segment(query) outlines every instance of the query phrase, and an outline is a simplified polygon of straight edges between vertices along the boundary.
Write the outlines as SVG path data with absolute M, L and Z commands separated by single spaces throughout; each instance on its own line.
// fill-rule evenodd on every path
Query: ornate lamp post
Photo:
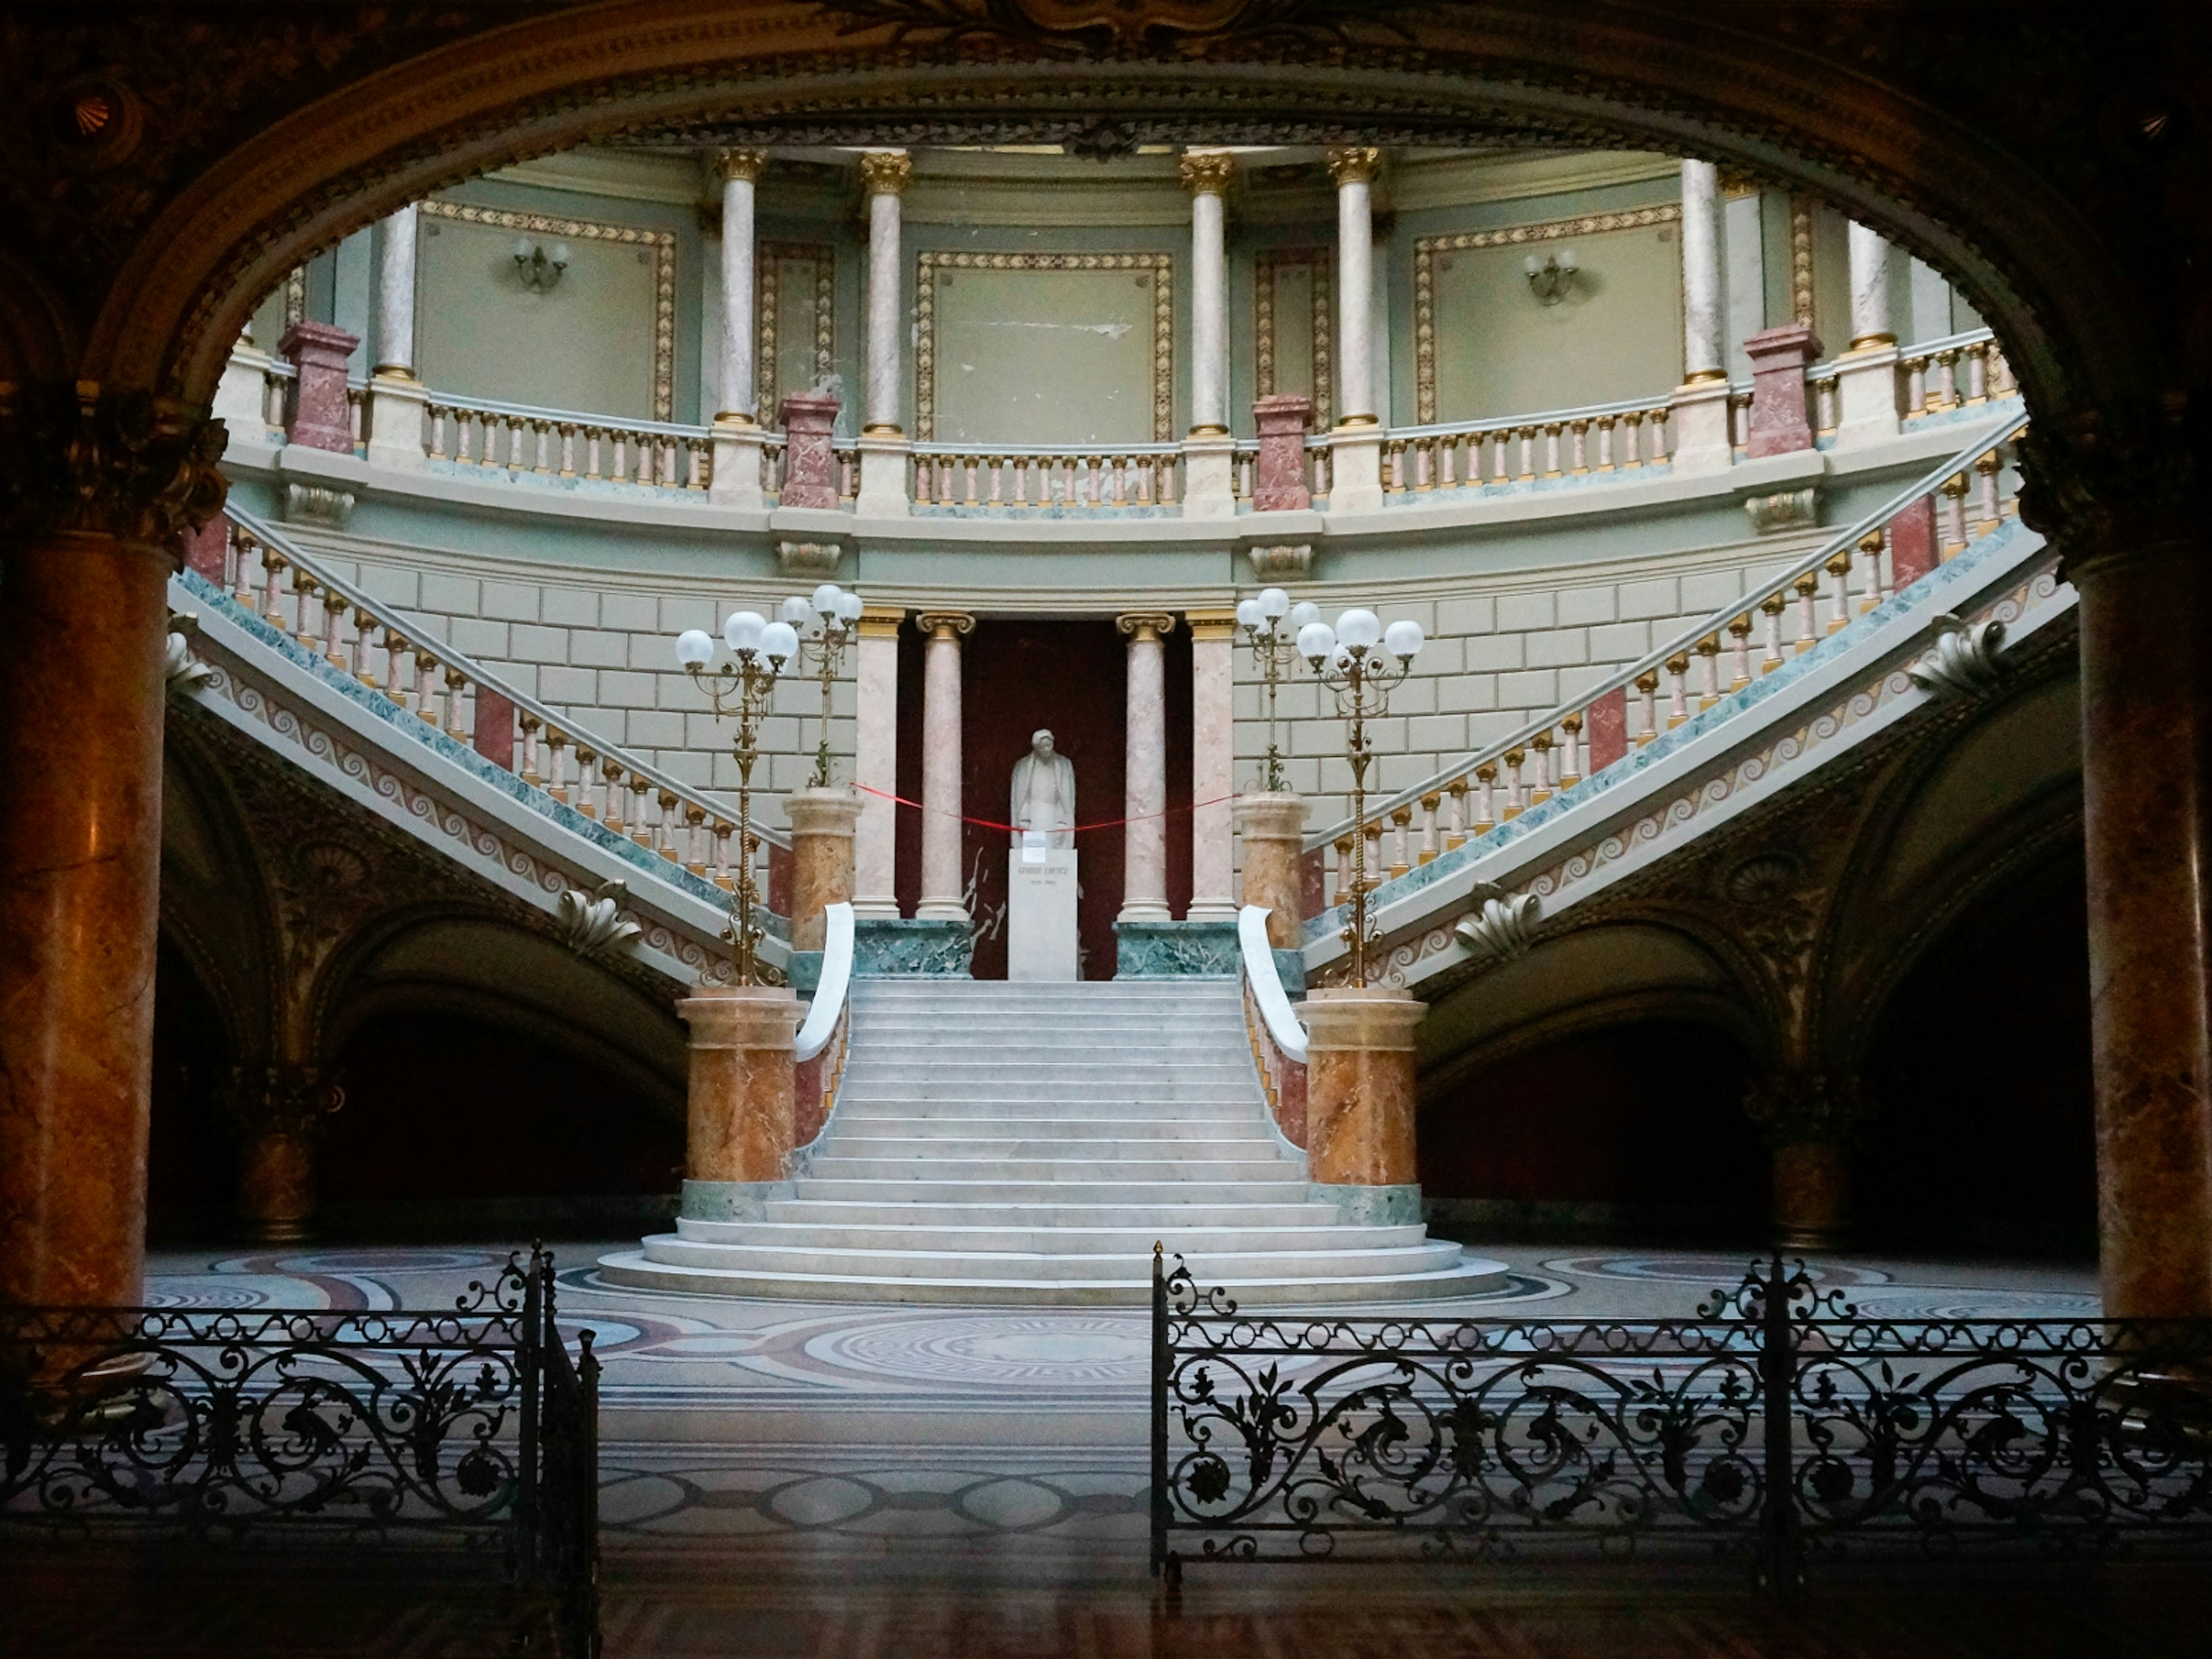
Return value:
M 733 751 L 739 770 L 739 860 L 730 927 L 737 985 L 757 985 L 757 948 L 763 933 L 753 915 L 760 897 L 754 876 L 756 842 L 750 822 L 751 782 L 759 722 L 768 712 L 773 689 L 785 665 L 799 653 L 797 629 L 784 621 L 770 623 L 756 612 L 740 611 L 726 618 L 722 640 L 734 660 L 720 669 L 709 670 L 716 642 L 704 630 L 685 630 L 676 640 L 677 659 L 708 694 L 715 714 L 738 721 Z
M 1263 789 L 1275 794 L 1285 791 L 1277 726 L 1277 695 L 1281 677 L 1297 661 L 1296 637 L 1300 629 L 1320 620 L 1319 606 L 1309 601 L 1292 605 L 1285 590 L 1271 587 L 1238 605 L 1237 616 L 1266 688 L 1268 737 Z
M 1317 619 L 1304 624 L 1296 635 L 1296 648 L 1321 683 L 1334 693 L 1339 711 L 1347 724 L 1347 754 L 1352 771 L 1352 849 L 1349 881 L 1351 920 L 1341 933 L 1350 950 L 1353 988 L 1364 989 L 1371 922 L 1367 906 L 1368 893 L 1378 884 L 1367 876 L 1364 811 L 1368 767 L 1374 756 L 1364 725 L 1387 714 L 1389 691 L 1406 678 L 1425 639 L 1419 623 L 1401 618 L 1386 629 L 1373 611 L 1354 608 L 1340 614 L 1334 627 Z
M 793 596 L 782 602 L 781 620 L 793 629 L 799 641 L 799 661 L 811 655 L 822 691 L 821 729 L 811 787 L 822 790 L 831 787 L 830 733 L 833 685 L 841 672 L 844 652 L 854 637 L 864 603 L 858 595 L 827 582 L 817 587 L 811 596 Z

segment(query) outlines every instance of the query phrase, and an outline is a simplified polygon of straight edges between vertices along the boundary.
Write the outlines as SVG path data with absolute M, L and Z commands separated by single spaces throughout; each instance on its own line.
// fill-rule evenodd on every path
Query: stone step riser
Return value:
M 1044 1157 L 1020 1159 L 938 1158 L 906 1159 L 816 1155 L 809 1163 L 810 1177 L 823 1180 L 946 1182 L 971 1179 L 1006 1182 L 1052 1182 L 1062 1180 L 1115 1180 L 1167 1184 L 1284 1181 L 1304 1183 L 1304 1170 L 1288 1162 L 1259 1158 L 1116 1159 L 1108 1170 L 1099 1161 Z
M 962 1140 L 1042 1139 L 1189 1143 L 1225 1140 L 1259 1141 L 1273 1149 L 1276 1142 L 1245 1114 L 1221 1114 L 1207 1119 L 1089 1115 L 1038 1116 L 947 1116 L 934 1118 L 843 1111 L 830 1134 L 841 1144 L 886 1140 L 933 1140 L 941 1137 Z
M 904 1164 L 920 1168 L 947 1163 L 975 1163 L 1006 1166 L 1047 1161 L 1060 1164 L 1142 1164 L 1169 1169 L 1275 1162 L 1273 1143 L 1261 1138 L 1176 1141 L 1043 1136 L 1003 1139 L 906 1139 L 841 1133 L 827 1138 L 815 1154 L 817 1166 L 828 1158 Z
M 936 1227 L 873 1223 L 840 1225 L 773 1221 L 719 1222 L 682 1219 L 677 1235 L 690 1243 L 771 1248 L 1045 1255 L 1148 1256 L 1156 1241 L 1171 1253 L 1333 1253 L 1342 1250 L 1406 1249 L 1428 1243 L 1421 1225 L 1323 1225 L 1272 1228 L 1181 1224 L 1104 1228 L 988 1225 Z
M 793 1198 L 855 1204 L 961 1204 L 995 1208 L 1009 1205 L 1081 1206 L 1170 1205 L 1189 1206 L 1278 1205 L 1301 1200 L 1308 1185 L 1304 1177 L 1285 1165 L 1285 1177 L 1261 1181 L 1193 1180 L 1169 1183 L 1138 1179 L 1016 1179 L 1000 1172 L 994 1178 L 941 1180 L 835 1178 L 807 1175 L 793 1182 Z
M 767 1221 L 810 1226 L 899 1224 L 957 1231 L 1007 1226 L 1030 1230 L 1064 1228 L 1125 1231 L 1158 1239 L 1177 1228 L 1325 1229 L 1340 1224 L 1337 1206 L 1310 1203 L 1178 1204 L 945 1203 L 863 1203 L 793 1199 L 771 1200 L 764 1206 Z
M 994 1253 L 848 1250 L 695 1244 L 669 1234 L 647 1237 L 643 1247 L 649 1261 L 734 1273 L 864 1274 L 886 1279 L 995 1279 L 1042 1277 L 1066 1283 L 1150 1276 L 1150 1251 L 1119 1255 L 1073 1256 Z M 1208 1285 L 1234 1277 L 1282 1279 L 1339 1278 L 1435 1272 L 1456 1263 L 1459 1253 L 1455 1244 L 1407 1249 L 1312 1252 L 1216 1252 L 1186 1255 L 1193 1276 Z

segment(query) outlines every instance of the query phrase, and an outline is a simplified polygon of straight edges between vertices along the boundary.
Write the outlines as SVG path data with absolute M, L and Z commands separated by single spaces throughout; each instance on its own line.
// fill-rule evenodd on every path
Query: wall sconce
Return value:
M 566 243 L 556 242 L 550 246 L 520 237 L 513 246 L 512 253 L 520 282 L 533 292 L 548 293 L 556 285 L 572 258 L 571 251 Z
M 1540 260 L 1533 253 L 1524 258 L 1524 271 L 1531 289 L 1540 303 L 1548 307 L 1560 302 L 1577 282 L 1581 270 L 1574 251 L 1570 247 Z

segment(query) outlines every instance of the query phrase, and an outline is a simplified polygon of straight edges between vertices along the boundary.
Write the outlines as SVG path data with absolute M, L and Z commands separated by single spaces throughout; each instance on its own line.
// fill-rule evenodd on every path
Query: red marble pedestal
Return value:
M 1753 333 L 1743 343 L 1752 364 L 1753 385 L 1747 449 L 1751 458 L 1812 449 L 1815 440 L 1808 414 L 1804 368 L 1820 355 L 1820 343 L 1808 325 L 1795 324 Z
M 166 585 L 173 550 L 91 532 L 53 534 L 13 554 L 0 586 L 0 631 L 9 643 L 0 666 L 0 1303 L 127 1306 L 141 1300 L 161 828 Z
M 841 404 L 835 395 L 826 392 L 788 393 L 781 402 L 779 418 L 785 432 L 784 468 L 778 503 L 782 507 L 834 509 L 839 505 L 839 479 L 832 434 Z
M 1255 511 L 1304 510 L 1312 506 L 1307 479 L 1304 445 L 1313 406 L 1311 398 L 1301 394 L 1273 394 L 1255 399 L 1253 407 L 1259 445 L 1252 500 Z
M 355 447 L 348 384 L 348 363 L 360 340 L 354 334 L 333 325 L 305 320 L 291 325 L 279 343 L 279 353 L 294 366 L 296 376 L 290 402 L 288 441 L 295 445 L 350 454 Z

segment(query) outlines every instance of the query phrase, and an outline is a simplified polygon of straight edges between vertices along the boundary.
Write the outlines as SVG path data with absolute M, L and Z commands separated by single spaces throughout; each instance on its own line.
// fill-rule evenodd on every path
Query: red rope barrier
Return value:
M 853 787 L 857 790 L 914 810 L 955 817 L 964 823 L 1010 834 L 1020 833 L 1016 827 L 1007 823 L 961 814 L 946 813 L 928 808 L 922 803 L 868 786 L 855 783 Z M 1170 807 L 1159 812 L 1077 825 L 1069 830 L 1050 832 L 1077 834 L 1184 813 L 1234 800 L 1237 796 L 1234 793 L 1200 802 Z

